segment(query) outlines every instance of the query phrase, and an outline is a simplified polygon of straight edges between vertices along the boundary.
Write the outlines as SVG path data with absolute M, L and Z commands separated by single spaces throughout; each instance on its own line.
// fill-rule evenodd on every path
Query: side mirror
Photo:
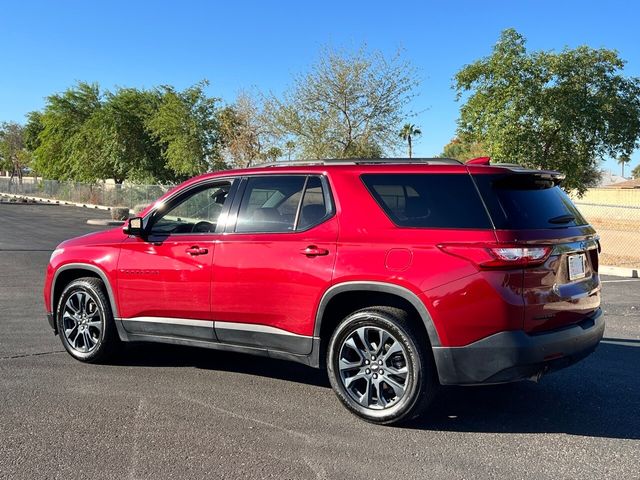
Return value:
M 133 217 L 128 220 L 123 229 L 123 232 L 128 235 L 134 235 L 132 236 L 142 237 L 144 232 L 143 229 L 143 222 L 141 217 Z

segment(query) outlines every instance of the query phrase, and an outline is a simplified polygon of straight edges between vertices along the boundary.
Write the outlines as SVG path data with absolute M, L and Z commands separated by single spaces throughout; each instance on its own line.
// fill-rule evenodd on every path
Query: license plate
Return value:
M 585 254 L 569 255 L 568 260 L 569 280 L 572 281 L 578 279 L 584 278 L 586 275 L 586 258 Z

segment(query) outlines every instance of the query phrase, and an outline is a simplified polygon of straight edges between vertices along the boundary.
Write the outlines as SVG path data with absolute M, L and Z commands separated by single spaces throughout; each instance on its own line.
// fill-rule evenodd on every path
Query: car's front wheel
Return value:
M 327 370 L 332 387 L 343 404 L 352 412 L 368 421 L 383 424 L 397 423 L 416 417 L 427 407 L 434 395 L 437 384 L 435 369 L 426 336 L 409 318 L 404 310 L 388 307 L 371 307 L 350 314 L 338 325 L 329 342 L 327 357 Z
M 74 358 L 84 362 L 98 362 L 107 360 L 113 353 L 119 341 L 115 326 L 109 301 L 105 293 L 102 281 L 92 277 L 86 277 L 77 279 L 68 284 L 61 294 L 56 312 L 57 329 L 64 347 Z

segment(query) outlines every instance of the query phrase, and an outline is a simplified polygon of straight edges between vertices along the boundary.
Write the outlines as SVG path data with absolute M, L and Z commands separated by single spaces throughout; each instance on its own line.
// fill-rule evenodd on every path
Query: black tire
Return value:
M 116 329 L 110 304 L 103 282 L 99 279 L 92 277 L 83 277 L 70 282 L 63 291 L 58 302 L 56 314 L 57 329 L 63 345 L 69 354 L 79 361 L 90 363 L 98 363 L 106 361 L 114 355 L 120 342 Z M 72 310 L 76 310 L 80 313 L 71 315 Z M 99 321 L 95 320 L 99 315 Z
M 405 422 L 418 416 L 429 406 L 435 395 L 438 384 L 437 375 L 429 341 L 423 331 L 417 327 L 407 313 L 401 309 L 389 307 L 369 307 L 350 314 L 338 325 L 329 342 L 327 356 L 327 369 L 330 382 L 335 393 L 348 410 L 367 421 L 378 424 L 395 424 Z M 350 345 L 363 345 L 360 335 L 363 331 L 367 337 L 367 343 L 373 349 L 379 349 L 380 356 L 367 355 L 366 345 L 355 356 L 356 349 Z M 403 378 L 392 373 L 407 370 L 402 383 Z M 391 337 L 384 341 L 381 331 L 385 332 Z M 341 357 L 344 365 L 359 365 L 340 368 Z M 403 351 L 395 354 L 391 352 L 401 347 Z M 352 360 L 347 359 L 348 355 L 354 355 Z M 397 393 L 404 386 L 402 395 Z M 380 372 L 374 381 L 375 372 Z M 361 392 L 360 401 L 356 399 Z M 372 401 L 363 400 L 365 396 Z M 350 381 L 349 388 L 345 385 Z M 399 362 L 393 365 L 389 362 Z

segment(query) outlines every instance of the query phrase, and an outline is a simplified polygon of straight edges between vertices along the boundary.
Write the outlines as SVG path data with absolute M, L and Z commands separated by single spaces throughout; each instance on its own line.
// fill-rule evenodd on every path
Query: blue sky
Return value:
M 640 4 L 632 0 L 624 1 L 452 1 L 395 3 L 374 1 L 267 2 L 161 1 L 123 1 L 101 2 L 63 0 L 42 2 L 24 0 L 3 2 L 0 8 L 0 44 L 4 45 L 0 78 L 0 120 L 24 121 L 25 113 L 43 107 L 46 95 L 64 90 L 78 80 L 99 82 L 107 90 L 117 86 L 151 87 L 167 83 L 183 88 L 207 78 L 211 83 L 208 93 L 231 102 L 238 91 L 256 89 L 278 93 L 290 85 L 292 76 L 307 69 L 323 46 L 355 49 L 364 44 L 392 55 L 399 47 L 418 69 L 423 80 L 412 109 L 420 113 L 413 121 L 424 131 L 415 148 L 416 157 L 437 155 L 454 134 L 459 107 L 451 86 L 451 78 L 460 67 L 490 53 L 502 29 L 514 27 L 527 38 L 529 49 L 556 49 L 583 45 L 616 49 L 627 62 L 626 75 L 640 76 Z M 640 150 L 633 154 L 631 167 L 640 163 Z M 610 160 L 605 166 L 619 172 L 619 167 Z

